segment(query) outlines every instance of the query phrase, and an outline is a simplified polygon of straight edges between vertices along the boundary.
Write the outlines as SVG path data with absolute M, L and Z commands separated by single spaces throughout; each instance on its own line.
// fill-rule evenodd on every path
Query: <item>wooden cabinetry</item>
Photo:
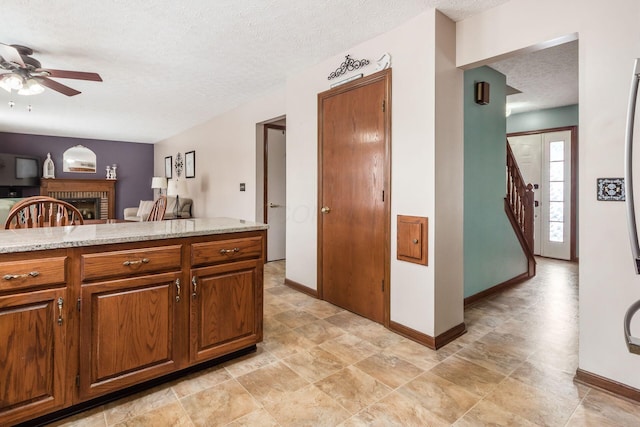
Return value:
M 262 340 L 262 309 L 263 237 L 249 237 L 241 239 L 229 239 L 212 242 L 194 243 L 191 247 L 191 277 L 190 340 L 190 363 L 196 363 L 237 350 Z
M 65 383 L 67 352 L 66 340 L 67 336 L 66 326 L 67 322 L 66 256 L 57 256 L 27 260 L 15 259 L 0 263 L 0 425 L 6 425 L 61 408 L 69 402 L 65 395 Z
M 76 404 L 115 393 L 123 389 L 251 346 L 262 340 L 262 297 L 264 250 L 264 230 L 139 242 L 109 244 L 63 250 L 37 252 L 35 260 L 31 254 L 0 255 L 0 426 L 11 425 Z

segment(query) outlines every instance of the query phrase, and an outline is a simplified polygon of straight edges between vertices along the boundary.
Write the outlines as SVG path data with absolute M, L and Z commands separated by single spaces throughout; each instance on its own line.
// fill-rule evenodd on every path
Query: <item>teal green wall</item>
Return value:
M 513 114 L 507 118 L 507 133 L 511 133 L 531 131 L 571 126 L 578 126 L 578 104 L 567 106 L 534 111 L 520 114 Z
M 504 211 L 504 199 L 506 191 L 506 134 L 505 99 L 506 79 L 504 75 L 488 67 L 481 67 L 464 72 L 464 259 L 464 297 L 468 297 L 522 274 L 527 270 L 527 260 Z M 485 106 L 474 103 L 474 82 L 485 81 L 490 82 L 490 103 Z

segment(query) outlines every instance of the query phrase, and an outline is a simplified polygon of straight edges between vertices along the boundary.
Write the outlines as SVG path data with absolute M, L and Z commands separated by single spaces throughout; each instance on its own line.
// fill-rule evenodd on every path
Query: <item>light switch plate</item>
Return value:
M 597 178 L 597 200 L 602 201 L 625 201 L 625 193 L 624 178 Z

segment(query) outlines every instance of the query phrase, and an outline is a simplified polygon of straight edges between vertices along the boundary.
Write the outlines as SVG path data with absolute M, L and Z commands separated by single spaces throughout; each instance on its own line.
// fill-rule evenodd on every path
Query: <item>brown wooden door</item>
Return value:
M 257 316 L 258 287 L 259 283 L 258 276 L 262 275 L 262 260 L 247 260 L 196 269 L 192 270 L 190 321 L 190 362 L 201 362 L 254 344 L 260 340 L 259 323 Z
M 66 355 L 65 337 L 67 314 L 65 297 L 66 289 L 54 289 L 0 297 L 0 425 L 10 425 L 15 422 L 31 418 L 61 407 L 65 404 L 64 386 Z
M 101 282 L 82 286 L 82 305 L 80 319 L 80 399 L 91 398 L 169 373 L 177 369 L 177 350 L 174 344 L 175 336 L 174 332 L 176 304 L 189 304 L 185 294 L 186 289 L 178 291 L 177 280 L 182 276 L 178 272 L 151 275 L 134 278 Z
M 389 109 L 391 70 L 385 70 L 371 76 L 326 92 L 319 94 L 319 150 L 320 154 L 319 187 L 319 292 L 323 299 L 380 323 L 388 322 L 386 295 L 388 284 L 390 204 L 389 189 L 390 163 L 390 118 Z

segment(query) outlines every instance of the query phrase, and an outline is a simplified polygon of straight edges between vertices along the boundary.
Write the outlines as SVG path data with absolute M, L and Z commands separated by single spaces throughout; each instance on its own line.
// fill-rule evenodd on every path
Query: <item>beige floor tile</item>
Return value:
M 334 400 L 314 386 L 310 385 L 288 395 L 286 399 L 265 405 L 265 409 L 275 418 L 280 425 L 285 426 L 336 426 L 348 418 L 350 414 Z
M 454 355 L 433 368 L 429 372 L 460 386 L 473 393 L 480 396 L 484 396 L 494 389 L 505 377 L 505 375 L 488 369 L 458 357 Z
M 287 395 L 303 387 L 307 386 L 309 382 L 296 373 L 287 366 L 281 362 L 266 366 L 239 377 L 236 379 L 256 400 L 263 404 L 278 401 L 282 399 Z
M 337 337 L 346 333 L 343 329 L 339 328 L 324 320 L 318 320 L 296 328 L 296 331 L 304 335 L 304 337 L 317 345 L 321 344 L 326 341 Z
M 259 404 L 252 397 L 243 387 L 234 380 L 230 380 L 211 388 L 188 396 L 180 400 L 182 406 L 193 422 L 194 426 L 206 426 L 225 425 L 260 408 Z
M 442 419 L 451 423 L 454 422 L 476 404 L 481 398 L 481 396 L 471 393 L 464 388 L 438 376 L 427 372 L 398 389 L 399 393 L 419 404 Z
M 65 418 L 61 420 L 47 425 L 47 427 L 104 427 L 107 425 L 104 413 L 104 406 L 101 405 L 96 408 L 91 409 L 70 417 Z
M 326 377 L 344 368 L 347 365 L 340 358 L 318 347 L 314 347 L 307 351 L 297 353 L 287 358 L 283 359 L 284 363 L 301 376 L 310 382 L 314 382 Z
M 318 320 L 318 318 L 304 311 L 300 310 L 290 310 L 283 312 L 279 313 L 273 316 L 274 319 L 289 327 L 293 329 L 304 325 Z
M 332 375 L 315 383 L 318 388 L 333 398 L 352 414 L 356 413 L 362 409 L 374 403 L 391 392 L 391 389 L 381 382 L 353 366 L 349 366 Z
M 565 426 L 566 427 L 619 427 L 625 425 L 605 417 L 602 413 L 585 408 L 583 405 L 579 405 Z M 637 424 L 629 424 L 629 426 L 635 425 Z
M 229 361 L 223 365 L 227 372 L 232 376 L 237 378 L 238 377 L 246 374 L 260 368 L 277 362 L 279 359 L 263 348 L 265 347 L 261 345 L 257 347 L 257 351 Z
M 366 408 L 345 421 L 341 426 L 346 427 L 362 427 L 369 426 L 373 427 L 406 426 L 421 426 L 442 427 L 449 426 L 450 424 L 414 401 L 396 392 L 393 392 L 378 402 Z
M 588 387 L 573 381 L 574 375 L 534 361 L 527 361 L 511 374 L 510 378 L 516 379 L 526 384 L 532 385 L 542 390 L 551 391 L 562 396 L 578 399 L 582 399 L 587 393 L 589 389 Z
M 607 393 L 592 389 L 588 393 L 582 403 L 586 413 L 591 417 L 597 415 L 610 420 L 620 425 L 629 426 L 640 426 L 640 404 L 631 402 L 618 398 Z
M 138 427 L 142 426 L 165 427 L 193 427 L 191 420 L 179 402 L 173 402 L 168 405 L 135 417 L 127 419 L 119 423 L 113 425 L 113 427 Z
M 227 425 L 229 427 L 278 427 L 279 423 L 264 409 L 260 409 L 238 419 Z
M 265 338 L 280 333 L 285 332 L 292 329 L 278 321 L 272 316 L 266 316 L 265 314 L 263 321 L 263 333 Z
M 343 311 L 327 318 L 325 320 L 349 332 L 355 328 L 362 326 L 367 326 L 372 322 L 367 319 L 356 314 L 352 313 L 348 311 Z
M 350 333 L 379 347 L 382 349 L 388 348 L 396 345 L 406 339 L 401 336 L 388 330 L 379 324 L 370 322 L 368 325 L 356 327 L 351 330 Z
M 527 356 L 515 354 L 495 344 L 491 345 L 478 340 L 466 346 L 456 353 L 460 357 L 491 370 L 505 374 L 509 374 L 522 364 Z
M 312 298 L 308 298 L 308 302 L 302 307 L 303 310 L 319 318 L 324 319 L 335 315 L 344 312 L 344 309 L 324 301 Z
M 216 366 L 206 370 L 194 373 L 170 383 L 178 399 L 214 386 L 231 379 L 231 375 L 221 366 Z
M 506 427 L 536 427 L 540 425 L 534 423 L 515 414 L 511 413 L 488 401 L 482 400 L 469 411 L 453 425 L 457 427 L 501 426 Z
M 525 384 L 513 379 L 507 378 L 499 387 L 486 397 L 486 400 L 495 404 L 505 410 L 520 416 L 536 424 L 554 426 L 562 426 L 567 422 L 575 410 L 579 403 L 580 399 L 557 395 L 548 391 L 544 391 L 530 385 Z
M 380 349 L 372 344 L 353 335 L 346 333 L 345 334 L 324 342 L 319 347 L 336 355 L 346 362 L 346 363 L 353 364 L 374 354 L 380 351 Z
M 169 385 L 164 385 L 127 397 L 105 405 L 105 417 L 108 425 L 112 425 L 148 412 L 163 407 L 172 403 L 177 402 L 177 398 Z
M 405 339 L 389 347 L 382 352 L 386 354 L 393 354 L 407 361 L 424 370 L 429 370 L 447 357 L 444 354 L 412 341 Z
M 263 344 L 265 349 L 278 358 L 282 359 L 315 346 L 313 342 L 308 340 L 304 335 L 293 330 L 291 330 L 280 333 L 270 336 L 268 341 L 264 341 Z
M 424 372 L 423 370 L 408 362 L 394 355 L 377 353 L 357 363 L 356 367 L 394 389 L 411 380 Z

